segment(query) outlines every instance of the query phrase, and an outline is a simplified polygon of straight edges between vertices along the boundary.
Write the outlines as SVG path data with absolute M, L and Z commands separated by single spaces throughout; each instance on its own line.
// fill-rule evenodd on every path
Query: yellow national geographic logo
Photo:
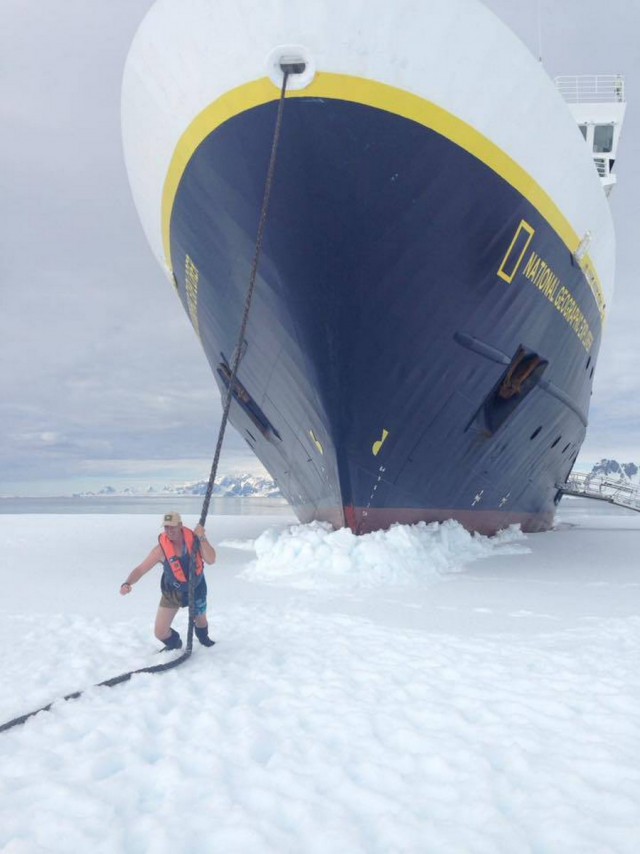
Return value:
M 535 229 L 522 219 L 516 231 L 509 247 L 504 257 L 497 274 L 499 278 L 510 284 L 518 271 L 530 243 L 535 233 Z
M 320 454 L 324 454 L 323 444 L 321 443 L 313 430 L 309 428 L 309 434 L 315 446 Z
M 521 220 L 501 264 L 497 274 L 502 280 L 510 284 L 519 272 L 541 292 L 564 319 L 576 335 L 587 352 L 591 349 L 594 341 L 594 335 L 587 320 L 570 290 L 561 281 L 559 277 L 547 262 L 537 254 L 535 250 L 528 251 L 535 231 L 525 220 Z M 527 259 L 523 266 L 525 255 Z
M 536 252 L 532 251 L 523 269 L 523 274 L 549 301 L 562 316 L 576 335 L 587 352 L 591 349 L 594 341 L 594 336 L 587 320 L 571 292 L 561 281 L 554 271 Z
M 199 273 L 198 269 L 188 254 L 185 257 L 185 286 L 187 298 L 188 311 L 194 328 L 199 337 L 198 313 L 197 311 L 198 303 L 198 293 Z

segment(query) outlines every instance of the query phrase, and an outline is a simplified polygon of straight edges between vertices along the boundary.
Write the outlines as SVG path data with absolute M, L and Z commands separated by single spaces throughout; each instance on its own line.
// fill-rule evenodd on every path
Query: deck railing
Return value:
M 570 75 L 556 76 L 554 83 L 567 102 L 572 103 L 597 102 L 604 103 L 625 101 L 625 84 L 623 76 L 615 73 L 606 75 Z
M 567 480 L 560 488 L 564 494 L 602 500 L 640 512 L 640 486 L 590 474 L 572 473 Z

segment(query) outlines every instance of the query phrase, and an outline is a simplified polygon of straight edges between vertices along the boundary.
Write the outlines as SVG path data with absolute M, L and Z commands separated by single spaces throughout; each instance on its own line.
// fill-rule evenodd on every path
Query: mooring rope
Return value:
M 130 680 L 133 675 L 144 673 L 156 673 L 165 671 L 171 669 L 188 658 L 190 653 L 184 654 L 180 657 L 158 665 L 140 668 L 132 671 L 127 672 L 103 681 L 92 687 L 111 687 Z M 5 731 L 15 726 L 23 724 L 25 721 L 41 712 L 50 710 L 54 703 L 60 700 L 50 702 L 50 703 L 38 709 L 15 718 L 4 724 L 0 725 L 0 733 Z M 61 698 L 64 701 L 78 698 L 83 695 L 84 691 L 80 690 L 66 695 Z
M 207 515 L 218 465 L 224 435 L 227 423 L 239 365 L 242 353 L 242 348 L 252 300 L 262 246 L 275 170 L 276 160 L 279 143 L 287 81 L 290 72 L 283 66 L 283 79 L 272 145 L 271 153 L 258 229 L 250 278 L 238 340 L 234 356 L 220 429 L 200 518 L 200 524 L 204 525 Z
M 252 264 L 241 324 L 226 395 L 222 418 L 207 487 L 199 520 L 199 524 L 204 526 L 208 512 L 235 385 L 256 280 L 273 183 L 280 138 L 287 83 L 289 75 L 296 72 L 296 68 L 282 65 L 283 78 L 278 105 L 274 132 Z M 103 681 L 92 687 L 112 687 L 129 680 L 134 675 L 142 673 L 160 673 L 174 668 L 185 662 L 192 655 L 195 613 L 195 572 L 190 572 L 188 586 L 188 608 L 189 618 L 187 638 L 185 650 L 180 656 L 170 661 L 130 671 Z M 53 701 L 45 706 L 15 718 L 0 726 L 0 733 L 20 724 L 41 712 L 50 710 L 53 705 Z M 79 698 L 85 692 L 81 690 L 64 696 L 63 701 Z M 195 553 L 197 554 L 199 544 L 196 538 Z

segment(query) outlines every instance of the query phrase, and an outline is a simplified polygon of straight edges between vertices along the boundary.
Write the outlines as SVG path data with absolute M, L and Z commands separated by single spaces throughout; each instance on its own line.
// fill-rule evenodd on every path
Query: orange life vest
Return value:
M 182 555 L 178 555 L 174 545 L 169 539 L 166 533 L 161 533 L 158 539 L 161 548 L 165 557 L 164 565 L 165 573 L 173 575 L 172 581 L 176 582 L 172 586 L 177 587 L 181 587 L 188 584 L 188 578 L 182 563 Z M 198 548 L 194 555 L 195 535 L 190 529 L 183 527 L 182 532 L 185 544 L 190 557 L 191 563 L 195 562 L 196 577 L 202 576 L 204 569 L 204 562 L 201 553 Z

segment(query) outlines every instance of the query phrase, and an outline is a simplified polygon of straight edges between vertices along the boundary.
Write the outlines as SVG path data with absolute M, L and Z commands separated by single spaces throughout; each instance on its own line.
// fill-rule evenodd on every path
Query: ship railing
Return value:
M 623 481 L 617 480 L 603 476 L 595 476 L 591 474 L 572 473 L 564 484 L 559 487 L 563 494 L 606 501 L 610 503 L 640 512 L 640 486 Z
M 619 74 L 607 74 L 605 75 L 563 75 L 555 77 L 554 81 L 557 88 L 568 103 L 579 103 L 592 102 L 605 103 L 616 102 L 620 103 L 625 101 L 625 85 L 624 78 Z

